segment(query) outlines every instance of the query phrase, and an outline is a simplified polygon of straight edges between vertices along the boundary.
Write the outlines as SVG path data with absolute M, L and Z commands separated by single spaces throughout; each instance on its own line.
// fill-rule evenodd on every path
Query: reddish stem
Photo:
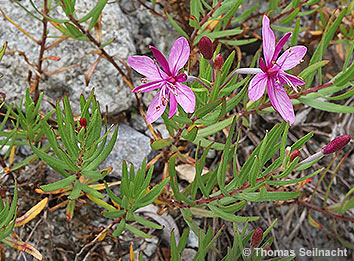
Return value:
M 350 222 L 354 223 L 354 218 L 349 216 L 343 216 L 339 215 L 327 210 L 327 209 L 317 206 L 305 201 L 298 200 L 298 204 L 299 203 L 303 205 L 316 211 L 318 211 L 330 216 L 336 219 L 348 221 L 352 221 Z

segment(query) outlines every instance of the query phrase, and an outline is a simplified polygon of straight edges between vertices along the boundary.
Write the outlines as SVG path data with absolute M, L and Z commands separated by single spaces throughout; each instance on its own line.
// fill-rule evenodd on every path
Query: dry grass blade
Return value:
M 96 60 L 85 73 L 85 83 L 87 87 L 89 84 L 94 71 L 95 71 L 95 70 L 100 62 L 102 55 L 101 56 L 100 54 Z

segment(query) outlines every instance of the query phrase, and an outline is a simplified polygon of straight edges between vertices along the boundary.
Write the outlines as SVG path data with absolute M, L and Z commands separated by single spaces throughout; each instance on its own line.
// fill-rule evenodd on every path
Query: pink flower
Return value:
M 189 87 L 181 83 L 187 81 L 187 75 L 184 73 L 178 74 L 180 69 L 185 65 L 189 58 L 190 52 L 190 47 L 187 40 L 183 37 L 179 37 L 175 42 L 171 50 L 168 61 L 159 50 L 152 46 L 150 48 L 157 61 L 156 61 L 146 56 L 133 56 L 128 58 L 128 62 L 131 67 L 141 74 L 147 77 L 141 80 L 145 83 L 132 90 L 134 92 L 148 92 L 156 89 L 160 89 L 149 106 L 147 112 L 147 122 L 151 123 L 157 120 L 164 112 L 169 100 L 169 118 L 173 117 L 177 110 L 177 102 L 183 108 L 185 112 L 190 113 L 194 112 L 195 106 L 195 96 L 193 92 Z M 158 66 L 157 62 L 158 62 L 161 68 Z
M 285 34 L 275 46 L 275 36 L 269 25 L 270 22 L 268 17 L 264 15 L 263 20 L 262 32 L 263 40 L 263 47 L 264 61 L 261 57 L 259 64 L 261 69 L 253 68 L 242 68 L 235 71 L 239 73 L 252 74 L 257 74 L 251 81 L 249 87 L 249 100 L 256 101 L 264 94 L 266 86 L 270 101 L 275 110 L 279 112 L 283 119 L 291 124 L 294 122 L 295 118 L 293 107 L 289 97 L 283 87 L 284 83 L 290 86 L 297 92 L 297 86 L 305 84 L 306 83 L 297 77 L 287 73 L 284 71 L 291 69 L 300 63 L 307 50 L 306 46 L 295 46 L 288 49 L 278 58 L 278 56 L 287 40 L 290 36 L 291 32 Z

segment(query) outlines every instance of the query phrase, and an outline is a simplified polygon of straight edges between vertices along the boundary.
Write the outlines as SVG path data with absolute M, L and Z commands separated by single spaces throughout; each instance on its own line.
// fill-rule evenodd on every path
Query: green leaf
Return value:
M 197 135 L 198 131 L 198 127 L 196 125 L 192 125 L 194 126 L 191 126 L 191 128 L 188 128 L 188 134 L 182 137 L 186 140 L 193 142 L 195 139 Z
M 126 224 L 125 219 L 122 219 L 117 227 L 112 234 L 113 237 L 117 237 L 118 236 L 124 231 Z
M 195 111 L 195 114 L 199 117 L 197 118 L 202 118 L 207 114 L 214 110 L 217 106 L 221 104 L 222 100 L 222 98 L 219 98 L 215 100 L 208 103 L 207 104 L 200 107 Z
M 31 144 L 33 143 L 29 143 L 31 147 L 35 154 L 43 160 L 51 167 L 60 174 L 65 177 L 67 177 L 70 175 L 64 170 L 69 168 L 65 162 L 47 154 L 41 150 L 40 150 Z
M 171 250 L 171 256 L 170 261 L 179 261 L 181 260 L 180 253 L 178 250 L 176 241 L 174 232 L 174 228 L 171 232 L 170 244 Z
M 145 219 L 144 218 L 139 216 L 139 215 L 133 213 L 133 217 L 136 221 L 142 225 L 144 225 L 144 226 L 156 229 L 163 229 L 163 226 L 160 225 Z
M 178 25 L 168 13 L 166 13 L 166 15 L 171 24 L 176 30 L 180 35 L 188 39 L 189 39 L 189 37 L 187 33 Z
M 79 23 L 82 23 L 90 19 L 97 11 L 98 10 L 102 10 L 108 1 L 109 0 L 99 0 L 96 6 L 92 9 L 91 9 L 89 13 L 88 13 L 83 17 L 78 20 Z
M 284 24 L 288 24 L 292 22 L 298 14 L 300 10 L 299 6 L 298 8 L 294 9 L 288 16 L 278 21 L 281 23 Z
M 333 103 L 326 102 L 315 99 L 307 98 L 303 97 L 299 97 L 298 100 L 302 103 L 314 108 L 317 109 L 330 112 L 343 113 L 354 113 L 354 107 L 342 105 L 337 104 Z
M 312 177 L 312 176 L 316 175 L 324 170 L 324 168 L 322 168 L 309 175 L 305 176 L 301 178 L 288 180 L 276 181 L 270 180 L 266 181 L 267 184 L 277 186 L 284 186 L 297 183 L 305 180 Z M 273 177 L 276 178 L 282 178 L 283 176 L 284 175 L 279 175 L 279 177 Z M 284 176 L 286 176 L 285 174 Z
M 39 187 L 42 189 L 42 190 L 47 192 L 56 190 L 61 189 L 73 183 L 77 178 L 75 175 L 72 175 L 66 178 L 50 184 L 46 185 L 43 185 Z
M 220 38 L 228 36 L 236 35 L 242 33 L 243 31 L 243 30 L 238 28 L 234 28 L 234 29 L 225 30 L 221 31 L 211 32 L 202 33 L 199 37 L 200 38 L 204 36 L 205 36 L 213 40 L 216 38 Z
M 354 96 L 354 88 L 345 93 L 341 94 L 337 96 L 331 97 L 326 97 L 324 96 L 322 97 L 328 100 L 340 100 L 349 98 L 353 96 Z
M 83 176 L 93 179 L 97 180 L 102 178 L 103 176 L 101 175 L 101 171 L 93 171 L 83 170 L 81 173 Z
M 218 207 L 222 210 L 227 213 L 234 213 L 240 210 L 245 206 L 247 202 L 244 199 L 243 201 L 232 204 L 225 206 L 224 206 L 220 204 L 218 204 Z
M 231 117 L 227 119 L 216 123 L 212 125 L 202 129 L 200 129 L 197 136 L 200 137 L 206 137 L 210 136 L 214 134 L 231 125 L 231 124 L 235 117 Z M 197 122 L 198 124 L 198 121 Z
M 312 132 L 310 132 L 304 136 L 294 143 L 291 147 L 291 151 L 293 151 L 297 149 L 299 149 L 315 134 Z
M 76 39 L 76 38 L 80 37 L 85 36 L 78 28 L 75 27 L 77 26 L 70 24 L 72 23 L 67 22 L 65 23 L 64 24 L 70 34 L 70 36 L 71 36 Z
M 256 155 L 255 154 L 255 158 L 253 162 L 252 166 L 250 170 L 249 177 L 249 181 L 251 186 L 255 186 L 256 184 L 256 180 L 259 174 L 260 169 L 261 169 L 259 157 Z
M 118 127 L 116 127 L 110 140 L 107 145 L 104 149 L 89 165 L 84 168 L 86 170 L 95 170 L 108 156 L 111 152 L 116 142 L 118 134 Z
M 114 219 L 122 217 L 126 212 L 125 210 L 111 210 L 113 211 L 108 211 L 103 213 L 103 216 L 107 218 Z
M 85 184 L 80 183 L 81 189 L 83 191 L 95 197 L 100 198 L 104 198 L 104 195 L 99 192 L 95 189 Z
M 171 177 L 168 177 L 158 184 L 154 186 L 152 190 L 147 194 L 138 202 L 136 203 L 135 208 L 135 209 L 143 207 L 150 204 L 160 195 L 162 191 L 165 187 L 168 182 L 169 182 L 170 178 Z
M 304 163 L 300 163 L 302 164 L 298 166 L 295 170 L 296 171 L 301 171 L 309 168 L 313 166 L 313 164 L 320 160 L 320 159 L 324 156 L 320 157 L 310 162 Z
M 122 202 L 121 198 L 117 197 L 112 191 L 109 187 L 106 181 L 104 181 L 104 182 L 106 189 L 108 195 L 110 199 L 114 202 L 118 204 L 121 204 L 121 200 Z
M 74 184 L 74 186 L 72 190 L 72 191 L 68 197 L 69 199 L 74 200 L 78 198 L 80 196 L 81 192 L 81 182 L 78 180 L 76 180 Z
M 354 60 L 349 68 L 348 68 L 344 71 L 338 74 L 333 78 L 331 82 L 332 82 L 337 86 L 341 86 L 345 84 L 351 80 L 353 79 L 354 71 Z
M 5 53 L 6 47 L 7 47 L 7 43 L 6 41 L 0 49 L 0 62 L 2 58 Z
M 182 253 L 185 248 L 188 241 L 189 236 L 190 232 L 190 229 L 189 228 L 185 228 L 183 232 L 181 238 L 180 236 L 180 240 L 178 244 L 178 249 L 179 253 Z
M 258 192 L 250 192 L 246 193 L 244 192 L 233 196 L 236 198 L 245 199 L 249 201 L 259 202 L 274 201 L 281 201 L 290 200 L 296 198 L 300 196 L 301 192 L 267 192 L 265 196 L 259 197 L 260 193 Z
M 174 140 L 173 138 L 167 138 L 165 139 L 160 139 L 155 141 L 151 144 L 151 148 L 154 150 L 159 150 L 164 148 L 170 145 Z
M 147 238 L 149 239 L 153 237 L 152 236 L 140 230 L 135 227 L 128 224 L 125 224 L 125 228 L 129 230 L 131 232 L 135 234 L 140 237 Z
M 172 120 L 174 120 L 179 123 L 184 124 L 190 124 L 194 122 L 189 118 L 178 115 L 175 114 L 172 118 Z
M 108 1 L 109 0 L 100 0 L 97 5 L 93 8 L 92 17 L 89 25 L 88 30 L 89 31 L 94 27 L 99 17 L 102 12 L 103 8 L 104 8 Z
M 310 61 L 309 65 L 311 65 L 321 60 L 325 51 L 328 47 L 328 46 L 339 26 L 339 25 L 343 19 L 347 11 L 347 8 L 341 12 L 332 24 L 330 24 L 330 22 L 335 16 L 335 11 L 332 15 L 326 27 L 319 45 L 315 51 Z M 311 84 L 314 78 L 316 72 L 312 72 L 305 80 L 306 84 L 306 88 L 308 88 Z
M 255 42 L 259 40 L 256 38 L 248 38 L 250 39 L 236 40 L 219 40 L 219 42 L 229 45 L 236 46 L 240 46 L 250 44 Z
M 227 220 L 233 222 L 238 222 L 242 223 L 248 221 L 254 221 L 259 219 L 259 217 L 243 217 L 237 216 L 233 214 L 228 213 L 215 206 L 214 206 L 211 204 L 209 204 L 208 207 L 211 211 L 219 217 L 225 220 Z
M 307 77 L 316 71 L 320 68 L 327 64 L 328 64 L 329 61 L 328 60 L 324 60 L 315 63 L 305 68 L 298 76 L 299 77 L 305 79 L 307 79 Z

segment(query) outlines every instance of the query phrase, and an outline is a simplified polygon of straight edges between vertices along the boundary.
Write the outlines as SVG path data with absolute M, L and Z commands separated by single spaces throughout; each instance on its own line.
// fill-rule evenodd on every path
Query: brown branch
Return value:
M 42 22 L 43 26 L 42 35 L 40 43 L 40 51 L 38 59 L 37 67 L 37 71 L 38 73 L 33 83 L 31 84 L 30 89 L 30 93 L 34 93 L 34 103 L 37 103 L 39 96 L 39 80 L 40 82 L 42 71 L 43 73 L 42 67 L 45 48 L 47 36 L 47 27 L 48 21 L 47 19 L 43 17 Z M 44 0 L 44 8 L 43 12 L 45 15 L 49 12 L 48 7 L 47 0 Z
M 101 44 L 93 37 L 89 31 L 85 30 L 79 22 L 71 15 L 69 17 L 70 19 L 75 25 L 91 42 L 96 45 L 105 57 L 117 70 L 122 76 L 125 83 L 132 89 L 133 87 L 132 81 L 129 76 L 127 76 L 117 63 L 115 61 L 112 56 L 111 56 L 106 52 L 104 48 L 100 48 Z
M 349 216 L 342 216 L 334 213 L 322 207 L 317 206 L 310 203 L 306 201 L 298 200 L 298 203 L 312 209 L 316 211 L 321 212 L 334 218 L 340 220 L 351 221 L 353 224 L 354 222 L 354 218 Z

